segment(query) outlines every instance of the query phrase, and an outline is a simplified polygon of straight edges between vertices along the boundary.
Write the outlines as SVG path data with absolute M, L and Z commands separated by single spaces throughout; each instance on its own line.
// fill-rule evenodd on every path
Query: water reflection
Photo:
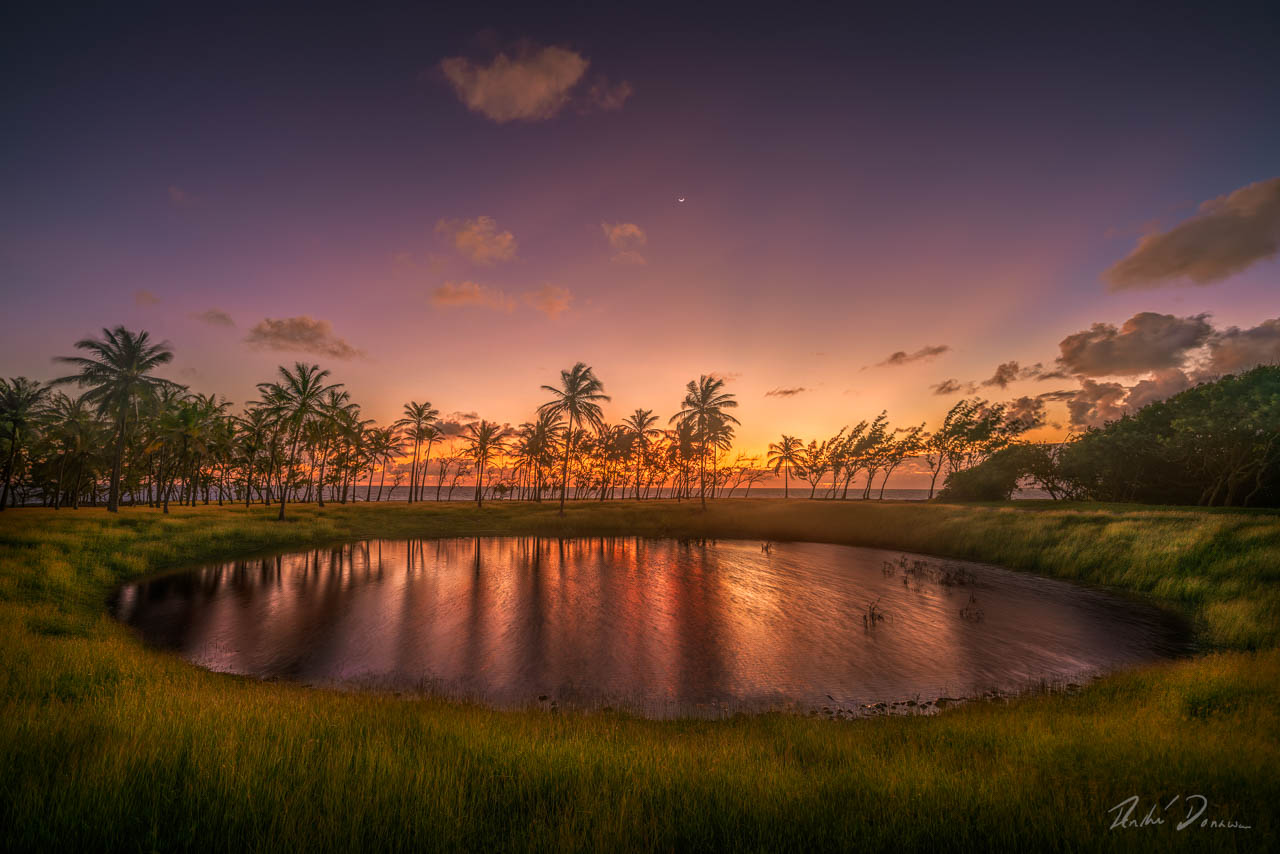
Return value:
M 269 678 L 441 692 L 506 706 L 545 701 L 573 705 L 620 705 L 659 715 L 872 703 L 1024 688 L 1032 682 L 1071 680 L 1181 652 L 1183 633 L 1159 611 L 1095 591 L 983 565 L 927 562 L 908 572 L 896 553 L 824 544 L 775 544 L 766 552 L 758 542 L 710 542 L 613 538 L 492 538 L 359 542 L 336 548 L 227 563 L 127 586 L 117 596 L 115 612 L 152 642 L 209 669 Z M 873 601 L 888 619 L 867 625 L 863 619 Z M 980 619 L 960 615 L 970 599 L 980 605 Z

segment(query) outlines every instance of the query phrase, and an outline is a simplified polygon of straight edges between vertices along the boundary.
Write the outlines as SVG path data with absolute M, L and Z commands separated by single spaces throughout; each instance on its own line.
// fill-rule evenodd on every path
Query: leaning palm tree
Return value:
M 503 450 L 502 435 L 503 431 L 500 425 L 482 419 L 481 422 L 469 424 L 464 438 L 469 446 L 466 452 L 475 462 L 476 487 L 475 496 L 478 507 L 483 505 L 484 475 L 489 462 Z
M 341 388 L 341 384 L 324 384 L 330 372 L 317 366 L 298 362 L 291 371 L 282 365 L 279 369 L 280 379 L 272 383 L 261 383 L 258 387 L 263 397 L 263 404 L 275 417 L 288 436 L 290 450 L 285 465 L 281 467 L 279 520 L 284 520 L 288 489 L 293 475 L 299 443 L 304 426 L 322 412 L 328 392 Z
M 118 513 L 122 462 L 127 437 L 129 411 L 144 392 L 178 384 L 150 375 L 153 370 L 172 361 L 173 354 L 167 342 L 153 344 L 147 332 L 132 333 L 121 325 L 111 329 L 103 329 L 103 339 L 88 338 L 75 342 L 76 349 L 91 352 L 91 357 L 74 356 L 58 357 L 57 361 L 77 366 L 79 373 L 54 379 L 53 385 L 73 383 L 89 388 L 86 398 L 114 420 L 115 444 L 110 478 L 107 510 Z
M 799 438 L 783 434 L 779 442 L 771 443 L 768 448 L 769 454 L 767 460 L 775 476 L 781 471 L 784 477 L 784 499 L 789 498 L 789 474 L 792 469 L 797 469 L 801 466 L 803 446 Z
M 723 409 L 736 408 L 738 404 L 733 394 L 722 392 L 725 380 L 719 377 L 703 375 L 696 381 L 691 381 L 687 384 L 686 393 L 681 410 L 671 417 L 670 421 L 693 425 L 698 436 L 700 448 L 699 465 L 701 501 L 704 510 L 706 505 L 706 453 L 711 440 L 711 429 L 714 423 L 741 423 Z
M 4 425 L 9 448 L 3 474 L 3 486 L 0 490 L 0 512 L 8 505 L 11 477 L 19 449 L 26 436 L 28 429 L 40 414 L 46 397 L 49 393 L 49 388 L 25 377 L 18 377 L 8 380 L 0 379 L 0 425 Z
M 599 402 L 611 400 L 604 392 L 603 385 L 589 366 L 579 361 L 570 370 L 561 370 L 561 388 L 543 385 L 542 389 L 555 395 L 554 399 L 539 407 L 538 413 L 566 417 L 567 423 L 562 472 L 559 514 L 564 515 L 570 456 L 573 450 L 575 435 L 575 423 L 600 429 L 604 422 Z

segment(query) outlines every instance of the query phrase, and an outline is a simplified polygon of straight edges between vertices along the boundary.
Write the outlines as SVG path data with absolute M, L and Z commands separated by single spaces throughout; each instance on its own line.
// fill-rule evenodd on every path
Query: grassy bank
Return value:
M 1276 652 L 1280 605 L 1280 519 L 1270 514 L 1039 505 L 984 507 L 737 501 L 714 504 L 707 513 L 671 503 L 576 504 L 563 519 L 551 507 L 434 505 L 296 507 L 281 525 L 263 508 L 128 510 L 114 518 L 97 511 L 25 510 L 0 514 L 0 795 L 0 829 L 7 847 L 236 848 L 253 841 L 259 848 L 445 847 L 644 848 L 865 846 L 927 849 L 1188 847 L 1255 850 L 1278 842 L 1273 807 L 1280 795 L 1280 654 Z M 988 561 L 1140 593 L 1188 616 L 1206 654 L 1105 679 L 1078 693 L 959 708 L 936 717 L 833 722 L 776 715 L 720 721 L 649 722 L 619 715 L 494 711 L 440 700 L 340 694 L 210 674 L 144 648 L 104 614 L 104 599 L 117 582 L 153 571 L 260 551 L 368 537 L 436 536 L 474 533 L 609 534 L 740 537 L 848 542 Z M 1112 805 L 1139 794 L 1138 820 L 1152 803 L 1195 793 L 1209 798 L 1205 817 L 1253 824 L 1251 831 L 1191 827 L 1175 832 L 1181 801 L 1162 826 L 1109 831 Z

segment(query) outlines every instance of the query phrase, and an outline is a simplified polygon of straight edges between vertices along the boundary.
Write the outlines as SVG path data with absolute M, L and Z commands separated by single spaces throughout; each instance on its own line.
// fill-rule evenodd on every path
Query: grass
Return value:
M 296 506 L 282 525 L 265 508 L 182 508 L 165 517 L 153 511 L 6 511 L 0 518 L 0 839 L 5 849 L 274 849 L 314 850 L 460 848 L 631 850 L 863 848 L 897 850 L 1264 849 L 1278 845 L 1274 805 L 1280 798 L 1280 619 L 1280 519 L 1275 514 L 1039 504 L 988 506 L 758 501 L 715 502 L 706 513 L 670 502 L 575 504 L 563 519 L 543 505 Z M 1192 621 L 1203 651 L 1195 657 L 1111 676 L 1076 693 L 1024 697 L 1011 703 L 969 704 L 934 717 L 839 721 L 770 714 L 717 721 L 648 721 L 616 713 L 501 711 L 437 699 L 329 692 L 208 673 L 144 647 L 105 614 L 105 597 L 122 580 L 203 561 L 364 538 L 481 534 L 708 536 L 846 542 L 986 561 L 1129 591 L 1176 609 Z M 1209 799 L 1204 818 L 1240 821 L 1251 830 L 1175 829 L 1182 801 L 1155 827 L 1110 830 L 1112 805 L 1139 794 L 1138 820 L 1152 803 L 1197 793 Z

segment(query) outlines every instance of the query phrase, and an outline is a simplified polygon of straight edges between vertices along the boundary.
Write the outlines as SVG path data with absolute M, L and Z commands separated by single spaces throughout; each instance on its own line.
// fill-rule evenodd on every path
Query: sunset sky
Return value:
M 1100 420 L 1214 374 L 1280 358 L 1280 18 L 1273 4 L 1135 8 L 1021 5 L 1002 10 L 838 5 L 757 16 L 684 4 L 664 12 L 645 4 L 553 14 L 539 5 L 299 8 L 269 14 L 219 3 L 201 14 L 182 4 L 72 12 L 30 3 L 4 26 L 0 270 L 4 315 L 0 375 L 50 379 L 76 340 L 118 323 L 173 342 L 171 378 L 244 404 L 282 362 L 320 362 L 383 424 L 410 398 L 508 423 L 526 420 L 563 367 L 585 360 L 604 381 L 615 421 L 639 406 L 673 414 L 685 383 L 703 372 L 724 375 L 740 401 L 739 445 L 759 452 L 782 431 L 814 439 L 886 409 L 895 423 L 934 422 L 965 394 L 1045 404 L 1043 437 Z

